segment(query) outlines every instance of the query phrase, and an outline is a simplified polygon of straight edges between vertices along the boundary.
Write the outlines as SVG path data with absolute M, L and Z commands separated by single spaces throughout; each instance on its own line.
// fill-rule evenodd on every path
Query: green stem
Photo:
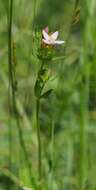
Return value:
M 82 67 L 82 82 L 80 92 L 80 160 L 79 177 L 79 189 L 81 190 L 85 190 L 86 186 L 85 186 L 86 184 L 88 164 L 88 157 L 87 153 L 88 147 L 88 136 L 87 131 L 88 121 L 89 103 L 90 85 L 90 61 L 88 56 L 89 50 L 89 41 L 90 41 L 87 37 L 89 36 L 86 36 L 86 31 L 88 31 L 89 27 L 89 17 L 86 17 L 86 2 L 84 6 L 83 4 L 84 10 L 84 18 L 82 18 L 82 20 L 84 23 L 84 28 L 82 29 L 83 43 L 83 49 L 81 56 L 81 60 L 80 60 Z
M 51 168 L 52 166 L 51 171 L 52 175 L 51 182 L 51 189 L 53 190 L 53 186 L 54 172 L 54 130 L 55 126 L 54 121 L 52 121 L 52 125 L 51 128 L 52 126 L 51 135 L 51 158 L 52 164 Z
M 9 7 L 8 14 L 9 12 L 8 17 L 8 58 L 9 74 L 9 79 L 8 94 L 8 102 L 10 102 L 10 90 L 11 90 L 13 89 L 9 87 L 13 86 L 11 85 L 12 83 L 12 79 L 11 81 L 12 77 L 12 71 L 11 73 L 12 69 L 12 47 L 11 49 L 12 43 L 12 25 L 13 9 L 13 0 L 9 1 L 8 2 L 8 9 Z M 12 127 L 10 122 L 9 125 L 9 165 L 11 171 L 12 157 Z M 10 104 L 9 106 L 9 114 L 10 112 Z M 9 184 L 9 188 L 10 190 L 10 186 Z
M 38 74 L 38 78 L 39 76 L 40 75 L 44 65 L 44 61 L 42 61 Z
M 38 146 L 38 178 L 39 182 L 41 182 L 42 174 L 42 166 L 41 153 L 41 141 L 40 128 L 39 116 L 40 104 L 40 100 L 38 97 L 36 100 L 36 120 L 37 128 L 37 132 Z
M 87 157 L 87 134 L 88 118 L 88 110 L 89 94 L 89 67 L 88 60 L 85 60 L 86 62 L 87 63 L 83 69 L 86 72 L 83 75 L 83 76 L 85 79 L 85 83 L 86 84 L 82 85 L 80 92 L 80 160 L 79 177 L 79 184 L 80 190 L 82 189 L 83 190 L 85 189 L 85 184 L 87 169 L 87 160 L 88 162 Z
M 8 26 L 9 24 L 8 29 L 8 53 L 9 57 L 8 55 L 9 63 L 9 81 L 13 86 L 13 82 L 12 77 L 13 79 L 12 74 L 12 26 L 13 12 L 13 0 L 11 0 L 10 3 L 9 7 L 10 5 L 9 12 L 10 15 L 9 16 Z
M 9 99 L 10 97 L 10 93 L 12 97 L 12 105 L 14 110 L 14 114 L 16 121 L 18 129 L 19 138 L 20 142 L 20 144 L 24 153 L 26 164 L 28 168 L 29 173 L 29 177 L 32 183 L 32 186 L 36 187 L 36 184 L 32 175 L 31 166 L 28 156 L 24 140 L 23 139 L 22 129 L 21 128 L 19 119 L 18 110 L 17 112 L 16 98 L 14 86 L 14 78 L 13 74 L 12 61 L 12 27 L 13 11 L 13 0 L 10 0 L 9 11 L 10 16 L 9 14 L 8 27 L 8 61 L 9 65 L 8 63 L 9 67 Z M 12 133 L 11 129 L 12 131 L 11 126 L 9 130 L 10 138 L 10 154 L 12 153 L 11 140 L 12 142 L 11 138 L 12 140 Z
M 85 104 L 84 106 L 85 102 L 85 95 L 83 89 L 82 89 L 80 93 L 80 159 L 79 174 L 79 185 L 80 189 L 84 190 L 85 182 L 85 166 L 86 168 L 85 160 L 86 158 L 85 159 L 86 155 L 86 125 L 85 121 L 86 123 L 85 113 L 86 109 L 85 111 Z

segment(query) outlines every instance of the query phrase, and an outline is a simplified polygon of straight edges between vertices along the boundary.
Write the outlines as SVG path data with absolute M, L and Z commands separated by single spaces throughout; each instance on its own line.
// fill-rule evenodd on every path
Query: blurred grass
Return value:
M 58 52 L 57 56 L 65 56 L 65 58 L 54 61 L 49 65 L 53 76 L 52 80 L 48 82 L 49 87 L 54 88 L 54 92 L 47 102 L 42 101 L 40 118 L 41 122 L 42 142 L 44 151 L 43 154 L 43 158 L 45 182 L 45 189 L 49 189 L 56 190 L 60 189 L 65 190 L 80 189 L 95 190 L 96 186 L 96 152 L 95 148 L 96 144 L 96 53 L 95 55 L 96 47 L 96 4 L 95 0 L 90 1 L 86 0 L 77 6 L 76 11 L 74 13 L 75 0 L 62 1 L 54 0 L 46 0 L 48 1 L 41 0 L 37 2 L 33 1 L 18 0 L 14 1 L 13 16 L 13 37 L 15 44 L 16 57 L 17 61 L 16 70 L 16 79 L 18 82 L 18 90 L 16 95 L 18 104 L 18 110 L 21 117 L 20 119 L 22 127 L 24 141 L 32 167 L 32 172 L 35 178 L 37 177 L 37 144 L 35 124 L 35 99 L 33 90 L 36 76 L 36 72 L 38 68 L 38 62 L 37 58 L 33 56 L 32 52 L 35 53 L 35 41 L 33 44 L 33 38 L 34 30 L 41 29 L 48 25 L 52 31 L 56 30 L 60 30 L 60 38 L 66 40 L 66 47 L 58 48 Z M 31 187 L 23 152 L 19 142 L 19 138 L 16 123 L 12 115 L 12 109 L 10 114 L 9 112 L 8 93 L 8 52 L 7 47 L 8 33 L 7 28 L 8 0 L 4 1 L 0 0 L 0 62 L 1 66 L 0 75 L 0 137 L 0 168 L 9 168 L 9 134 L 8 130 L 10 123 L 12 127 L 12 173 L 27 186 Z M 9 178 L 4 177 L 0 170 L 0 188 L 3 190 L 8 189 Z M 52 148 L 52 129 L 54 130 L 53 149 Z M 73 15 L 75 17 L 74 24 L 72 24 Z M 79 13 L 82 15 L 79 21 Z M 11 185 L 11 189 L 16 188 Z M 81 13 L 78 11 L 82 10 Z

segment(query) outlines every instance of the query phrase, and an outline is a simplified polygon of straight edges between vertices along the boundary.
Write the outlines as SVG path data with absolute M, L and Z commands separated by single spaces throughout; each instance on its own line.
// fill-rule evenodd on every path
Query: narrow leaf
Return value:
M 53 89 L 51 89 L 45 92 L 45 93 L 41 95 L 41 98 L 48 98 L 51 93 L 52 93 Z

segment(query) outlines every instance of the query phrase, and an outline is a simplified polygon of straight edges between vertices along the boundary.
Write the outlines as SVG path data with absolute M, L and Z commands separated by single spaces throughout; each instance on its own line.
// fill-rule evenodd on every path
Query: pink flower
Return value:
M 57 44 L 60 45 L 64 43 L 65 43 L 65 41 L 59 40 L 57 40 L 59 33 L 58 31 L 55 32 L 51 34 L 48 34 L 48 27 L 44 28 L 46 29 L 43 29 L 42 33 L 43 37 L 42 41 L 44 41 L 42 42 L 48 45 L 53 45 Z

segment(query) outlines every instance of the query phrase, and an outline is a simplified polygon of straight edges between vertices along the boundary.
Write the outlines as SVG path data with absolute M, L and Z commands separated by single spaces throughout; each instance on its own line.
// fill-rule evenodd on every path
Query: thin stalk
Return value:
M 36 189 L 36 186 L 34 178 L 32 174 L 31 168 L 31 164 L 29 159 L 28 156 L 25 144 L 23 138 L 22 130 L 20 124 L 19 117 L 16 104 L 16 100 L 14 96 L 13 96 L 14 110 L 15 117 L 18 129 L 19 136 L 20 144 L 24 153 L 25 159 L 26 164 L 28 169 L 29 175 L 30 180 L 33 187 L 34 186 Z
M 84 25 L 85 25 L 82 32 L 83 34 L 83 51 L 81 57 L 81 64 L 83 65 L 82 70 L 82 85 L 80 91 L 80 159 L 79 176 L 79 189 L 85 190 L 86 186 L 85 187 L 87 176 L 87 166 L 88 162 L 87 149 L 87 143 L 88 145 L 87 138 L 88 138 L 87 136 L 88 118 L 88 111 L 89 111 L 88 107 L 89 99 L 90 83 L 90 64 L 88 56 L 88 53 L 89 39 L 87 38 L 86 31 L 88 31 L 88 26 L 90 25 L 87 25 L 88 21 L 89 21 L 89 17 L 86 17 L 86 12 L 84 8 L 85 17 L 83 18 L 84 20 Z
M 55 126 L 54 121 L 52 121 L 52 125 L 51 128 L 52 126 L 51 135 L 51 163 L 52 161 L 51 172 L 52 176 L 51 181 L 51 189 L 53 190 L 53 186 L 54 172 L 54 151 L 55 153 L 54 148 L 54 130 Z
M 75 0 L 74 4 L 72 17 L 70 21 L 69 29 L 66 40 L 66 42 L 67 44 L 70 39 L 70 36 L 73 25 L 74 18 L 75 14 L 74 14 L 80 2 L 80 0 Z M 63 31 L 64 29 L 63 28 L 59 31 Z M 65 45 L 65 47 L 66 47 L 66 46 Z
M 41 141 L 40 128 L 39 116 L 40 106 L 40 100 L 38 97 L 36 100 L 36 118 L 37 132 L 38 148 L 38 178 L 39 182 L 41 182 L 42 174 L 42 166 L 41 153 L 42 152 L 41 147 Z
M 38 74 L 38 78 L 39 76 L 40 75 L 44 65 L 44 61 L 42 61 Z
M 85 79 L 85 84 L 83 84 L 80 90 L 80 159 L 79 176 L 79 186 L 80 190 L 82 189 L 83 190 L 85 189 L 85 185 L 87 169 L 87 160 L 88 162 L 87 157 L 87 134 L 88 118 L 88 109 L 89 93 L 89 76 L 90 68 L 88 62 L 89 61 L 85 59 L 84 62 L 85 60 L 85 67 L 82 69 L 85 71 L 83 76 Z M 86 68 L 86 64 L 87 62 L 87 66 Z
M 12 77 L 13 79 L 12 74 L 12 26 L 13 12 L 13 0 L 11 0 L 10 3 L 9 8 L 10 6 L 9 11 L 9 15 L 10 13 L 9 17 L 9 21 L 8 25 L 9 23 L 8 30 L 8 53 L 9 57 L 8 55 L 9 65 L 9 81 L 11 84 L 11 88 L 13 86 L 13 82 Z
M 9 12 L 7 19 L 8 17 L 8 58 L 9 74 L 9 79 L 8 94 L 8 102 L 11 102 L 10 92 L 11 88 L 9 87 L 11 87 L 10 83 L 11 85 L 12 71 L 11 73 L 12 67 L 12 46 L 11 48 L 12 44 L 12 25 L 13 9 L 13 0 L 9 1 L 8 2 L 8 14 Z M 11 171 L 12 157 L 12 127 L 10 121 L 9 124 L 9 165 Z M 10 112 L 10 104 L 9 106 L 9 114 Z M 8 188 L 10 189 L 10 184 Z
M 2 174 L 9 179 L 10 179 L 11 183 L 14 183 L 16 186 L 17 187 L 21 189 L 23 189 L 24 185 L 23 182 L 19 181 L 19 179 L 11 172 L 10 171 L 10 170 L 4 168 L 0 168 L 0 174 Z
M 14 80 L 12 64 L 13 64 L 12 61 L 12 28 L 13 12 L 13 0 L 10 0 L 9 11 L 10 16 L 9 14 L 8 29 L 8 57 L 9 73 L 9 91 L 10 89 L 9 96 L 11 92 L 12 100 L 12 101 L 14 112 L 14 114 L 16 121 L 18 129 L 20 143 L 23 151 L 24 153 L 25 158 L 27 167 L 28 167 L 29 175 L 29 177 L 31 181 L 33 186 L 36 187 L 36 185 L 34 179 L 32 175 L 31 169 L 31 165 L 29 160 L 27 152 L 23 138 L 22 130 L 21 128 L 19 119 L 18 114 L 16 102 L 16 99 L 14 85 Z M 12 133 L 11 129 L 12 131 L 11 127 L 9 130 L 11 131 L 9 131 L 10 137 L 10 142 L 11 144 Z M 12 151 L 11 145 L 10 143 L 10 155 Z
M 85 163 L 86 157 L 86 125 L 85 121 L 86 123 L 85 112 L 86 112 L 85 107 L 85 95 L 83 89 L 82 89 L 80 93 L 80 156 L 79 171 L 79 188 L 83 190 L 84 190 L 85 186 L 85 173 L 86 161 Z

